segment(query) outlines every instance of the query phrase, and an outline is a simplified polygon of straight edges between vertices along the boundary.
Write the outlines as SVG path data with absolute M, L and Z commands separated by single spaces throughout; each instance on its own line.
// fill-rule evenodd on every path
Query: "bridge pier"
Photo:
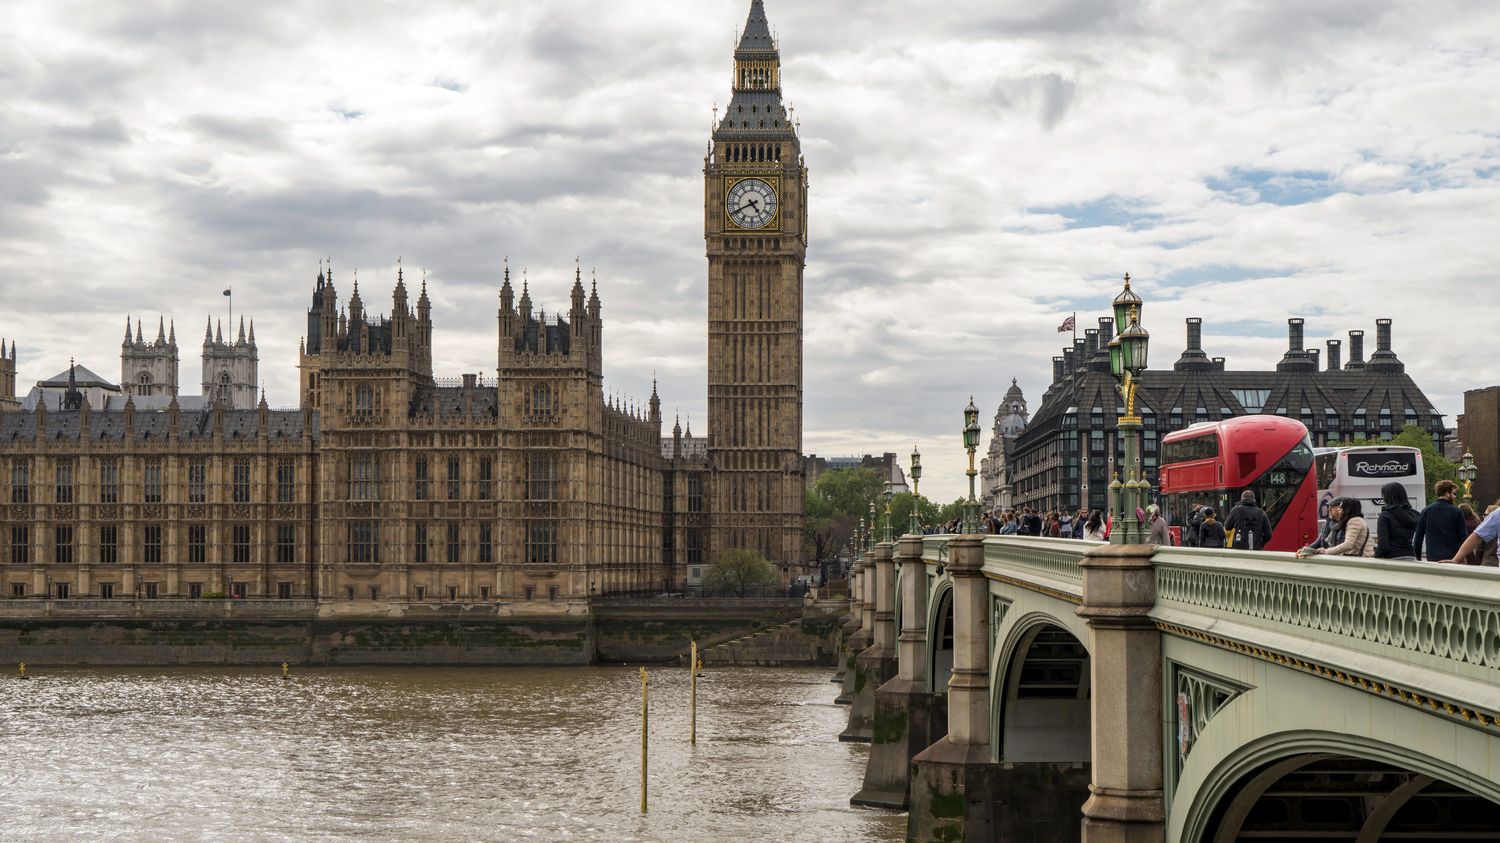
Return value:
M 1110 545 L 1088 550 L 1079 564 L 1083 574 L 1083 605 L 1076 610 L 1089 626 L 1091 641 L 1090 652 L 1092 753 L 1090 795 L 1083 807 L 1083 843 L 1161 843 L 1165 837 L 1164 783 L 1162 750 L 1163 698 L 1161 635 L 1148 615 L 1156 601 L 1156 578 L 1152 563 L 1154 547 L 1143 545 Z
M 872 590 L 874 575 L 872 553 L 866 552 L 857 561 L 851 572 L 851 595 L 855 594 L 854 585 L 858 579 L 857 597 L 853 598 L 859 625 L 847 639 L 848 649 L 844 656 L 845 670 L 840 694 L 835 700 L 836 704 L 851 705 L 855 699 L 857 674 L 856 663 L 858 655 L 873 643 L 873 619 L 874 607 Z M 851 740 L 844 738 L 841 734 L 841 740 Z
M 918 754 L 912 761 L 908 841 L 944 841 L 961 840 L 973 843 L 1001 840 L 993 817 L 1003 789 L 1002 766 L 992 760 L 989 679 L 990 642 L 989 593 L 987 579 L 982 575 L 983 545 L 980 535 L 954 537 L 950 542 L 947 569 L 953 580 L 954 658 L 948 692 L 948 734 Z
M 899 565 L 898 587 L 901 598 L 900 636 L 897 642 L 897 674 L 875 690 L 872 729 L 872 746 L 862 789 L 850 800 L 852 804 L 898 809 L 908 808 L 911 761 L 921 751 L 941 738 L 947 731 L 946 707 L 939 705 L 927 684 L 927 588 L 921 536 L 911 535 L 899 539 L 895 560 Z M 877 619 L 880 606 L 877 598 Z
M 859 578 L 859 559 L 852 559 L 847 576 L 849 595 L 849 612 L 840 618 L 839 649 L 838 667 L 830 681 L 841 686 L 841 692 L 835 704 L 848 704 L 849 700 L 844 695 L 842 689 L 851 661 L 850 641 L 859 628 L 860 618 Z
M 854 692 L 851 704 L 848 725 L 840 737 L 841 741 L 870 742 L 873 738 L 875 690 L 896 674 L 896 627 L 894 613 L 893 543 L 876 543 L 868 557 L 865 582 L 867 606 L 871 608 L 870 645 L 858 654 L 854 664 Z

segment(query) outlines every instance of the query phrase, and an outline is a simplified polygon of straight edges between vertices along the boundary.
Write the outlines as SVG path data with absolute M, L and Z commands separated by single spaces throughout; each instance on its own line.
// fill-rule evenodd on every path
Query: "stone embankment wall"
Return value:
M 765 628 L 703 650 L 702 657 L 705 665 L 732 666 L 835 666 L 838 660 L 840 631 L 836 612 L 846 608 L 847 604 L 831 607 L 808 605 L 802 617 L 778 626 Z
M 591 606 L 563 603 L 517 609 L 505 605 L 367 604 L 317 604 L 310 601 L 240 601 L 61 600 L 55 601 L 0 601 L 0 662 L 66 666 L 240 665 L 245 664 L 349 665 L 574 665 L 601 662 L 658 662 L 685 659 L 692 639 L 705 648 L 782 622 L 801 613 L 800 601 L 774 600 L 696 601 L 672 600 L 612 601 Z

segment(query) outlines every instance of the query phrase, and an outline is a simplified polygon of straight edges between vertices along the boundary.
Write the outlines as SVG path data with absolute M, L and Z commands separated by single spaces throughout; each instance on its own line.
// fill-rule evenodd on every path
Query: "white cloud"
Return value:
M 1116 3 L 1107 0 L 769 3 L 782 40 L 786 97 L 797 105 L 812 182 L 812 240 L 807 269 L 805 450 L 826 454 L 923 448 L 931 496 L 950 499 L 964 488 L 959 414 L 970 393 L 991 409 L 1015 375 L 1035 404 L 1046 384 L 1063 314 L 1092 325 L 1128 269 L 1140 282 L 1159 362 L 1175 358 L 1184 316 L 1204 316 L 1208 350 L 1244 367 L 1268 367 L 1281 353 L 1287 315 L 1307 316 L 1309 342 L 1394 317 L 1398 353 L 1444 412 L 1460 412 L 1462 390 L 1495 382 L 1478 326 L 1497 323 L 1491 243 L 1500 200 L 1500 7 L 1482 2 Z M 482 6 L 458 1 L 370 5 L 161 2 L 121 6 L 36 0 L 11 5 L 0 56 L 0 334 L 20 339 L 22 383 L 53 374 L 71 357 L 113 374 L 123 315 L 171 313 L 188 344 L 231 284 L 237 310 L 254 316 L 273 403 L 293 402 L 296 347 L 318 258 L 331 254 L 343 282 L 359 267 L 366 302 L 381 310 L 400 254 L 410 274 L 426 266 L 435 303 L 437 364 L 444 374 L 492 369 L 495 295 L 505 255 L 549 308 L 563 303 L 577 256 L 600 273 L 609 388 L 643 397 L 655 370 L 666 406 L 703 419 L 705 343 L 701 165 L 712 103 L 727 100 L 733 29 L 744 21 L 745 0 L 641 4 L 572 0 Z

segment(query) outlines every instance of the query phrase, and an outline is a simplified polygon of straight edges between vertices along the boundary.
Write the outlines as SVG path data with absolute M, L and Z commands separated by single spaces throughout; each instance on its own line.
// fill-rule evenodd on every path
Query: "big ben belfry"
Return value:
M 797 134 L 782 101 L 779 52 L 760 0 L 753 0 L 745 28 L 734 55 L 733 97 L 714 132 L 705 167 L 705 234 L 708 263 L 708 378 L 709 448 L 712 473 L 710 556 L 735 548 L 753 548 L 778 565 L 797 562 L 802 554 L 804 482 L 801 469 L 803 276 L 807 243 L 807 176 Z

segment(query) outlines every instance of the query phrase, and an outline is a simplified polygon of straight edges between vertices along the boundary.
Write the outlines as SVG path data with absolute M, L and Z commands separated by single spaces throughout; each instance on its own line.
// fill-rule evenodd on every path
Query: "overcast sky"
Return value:
M 1306 316 L 1309 347 L 1353 329 L 1394 317 L 1396 351 L 1452 424 L 1465 389 L 1495 384 L 1496 243 L 1500 241 L 1500 5 L 1492 2 L 977 0 L 766 0 L 782 48 L 784 95 L 797 109 L 811 181 L 805 356 L 805 451 L 828 455 L 922 448 L 929 496 L 949 500 L 962 490 L 961 408 L 974 393 L 987 426 L 1013 376 L 1036 407 L 1067 313 L 1092 326 L 1129 270 L 1146 300 L 1154 366 L 1169 366 L 1183 347 L 1183 317 L 1204 317 L 1206 350 L 1237 368 L 1270 368 L 1286 345 L 1285 318 Z M 0 336 L 19 339 L 19 390 L 66 367 L 69 356 L 114 379 L 125 315 L 176 318 L 185 394 L 199 392 L 199 336 L 232 286 L 236 312 L 254 316 L 272 405 L 295 405 L 297 347 L 320 257 L 331 256 L 343 296 L 357 267 L 368 310 L 388 310 L 398 254 L 412 282 L 425 266 L 434 303 L 436 373 L 494 372 L 496 293 L 505 256 L 548 310 L 564 305 L 576 257 L 597 273 L 605 311 L 605 388 L 643 400 L 656 371 L 665 408 L 704 431 L 706 340 L 701 168 L 713 104 L 728 100 L 732 49 L 749 0 L 537 0 L 533 2 L 21 2 L 7 3 L 0 50 Z

